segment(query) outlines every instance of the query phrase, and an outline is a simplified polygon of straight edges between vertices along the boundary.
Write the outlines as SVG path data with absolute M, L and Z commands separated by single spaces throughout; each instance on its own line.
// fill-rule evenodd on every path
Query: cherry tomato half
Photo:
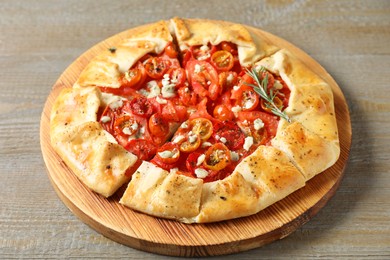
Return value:
M 268 102 L 263 99 L 261 99 L 261 107 L 264 111 L 272 114 L 272 109 L 271 111 L 272 105 L 268 104 Z M 276 96 L 277 97 L 274 97 L 273 101 L 275 105 L 279 108 L 283 108 L 283 102 L 280 98 Z
M 130 69 L 123 74 L 120 78 L 119 81 L 122 89 L 123 88 L 129 88 L 138 89 L 140 88 L 142 83 L 145 79 L 145 70 L 139 66 L 136 67 L 132 69 Z
M 211 57 L 210 61 L 213 66 L 219 71 L 227 71 L 231 70 L 234 64 L 234 60 L 233 55 L 229 52 L 224 50 L 220 50 L 220 51 L 215 52 Z
M 216 143 L 207 150 L 205 154 L 205 159 L 203 163 L 203 164 L 206 168 L 211 170 L 218 171 L 224 169 L 231 162 L 231 158 L 230 151 L 224 144 L 220 143 Z
M 213 116 L 217 119 L 222 120 L 220 121 L 231 120 L 234 118 L 234 113 L 225 105 L 221 104 L 216 106 L 213 111 Z
M 159 160 L 163 162 L 163 163 L 172 164 L 178 161 L 180 157 L 180 153 L 179 146 L 178 144 L 171 142 L 167 142 L 169 143 L 166 143 L 157 150 L 157 152 L 156 156 Z
M 197 104 L 197 97 L 196 93 L 195 93 L 188 88 L 190 87 L 182 87 L 180 88 L 179 88 L 177 92 L 178 92 L 179 98 L 181 102 L 182 103 L 187 106 L 193 106 Z
M 202 98 L 208 96 L 211 100 L 215 100 L 221 94 L 222 90 L 221 86 L 219 85 L 219 81 L 218 74 L 215 68 L 209 63 L 205 61 L 190 60 L 186 65 L 186 69 L 188 73 L 189 80 L 194 90 L 194 92 Z
M 195 118 L 190 121 L 191 128 L 193 133 L 199 135 L 200 139 L 203 141 L 207 140 L 212 135 L 213 131 L 213 126 L 211 121 L 205 118 Z
M 171 58 L 176 58 L 178 57 L 178 53 L 174 46 L 172 42 L 170 42 L 165 48 L 165 50 L 164 50 L 167 55 Z
M 161 79 L 167 70 L 168 68 L 167 62 L 163 59 L 159 57 L 150 57 L 146 61 L 145 60 L 143 64 L 145 68 L 146 72 L 148 76 L 154 79 Z
M 126 136 L 130 136 L 136 133 L 138 129 L 138 124 L 134 118 L 128 115 L 123 115 L 116 118 L 114 124 L 114 131 L 115 135 Z
M 192 152 L 199 148 L 199 147 L 201 143 L 201 139 L 199 135 L 191 133 L 187 133 L 184 140 L 181 141 L 179 147 L 181 152 L 187 153 Z
M 148 122 L 149 129 L 152 135 L 159 137 L 166 136 L 168 133 L 169 135 L 169 124 L 163 117 L 160 113 L 154 113 L 149 119 L 149 124 Z
M 150 117 L 152 115 L 153 111 L 153 107 L 152 105 L 146 97 L 137 97 L 133 99 L 132 99 L 129 105 L 130 107 L 131 112 L 136 115 L 139 116 L 146 118 Z
M 151 160 L 154 155 L 156 154 L 157 148 L 153 143 L 147 140 L 141 139 L 132 139 L 125 147 L 125 149 L 137 156 L 139 160 Z
M 186 81 L 186 73 L 184 69 L 182 68 L 172 68 L 168 70 L 169 77 L 171 82 L 175 84 L 175 88 L 177 89 L 184 86 Z
M 231 121 L 222 121 L 224 122 L 219 122 L 214 125 L 214 130 L 213 137 L 214 139 L 224 143 L 230 150 L 236 150 L 241 149 L 243 145 L 245 140 L 245 136 L 238 125 L 235 122 Z
M 260 98 L 258 94 L 254 91 L 252 87 L 244 85 L 241 85 L 240 87 L 235 94 L 237 99 L 236 100 L 236 104 L 240 106 L 241 107 L 243 111 L 251 111 L 257 108 L 258 104 L 259 104 Z

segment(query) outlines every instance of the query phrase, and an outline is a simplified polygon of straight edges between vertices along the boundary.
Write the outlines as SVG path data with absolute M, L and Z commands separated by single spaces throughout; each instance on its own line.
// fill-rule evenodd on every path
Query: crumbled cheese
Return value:
M 171 151 L 167 150 L 165 151 L 159 152 L 158 155 L 162 158 L 171 158 L 173 157 L 175 153 Z
M 142 88 L 143 89 L 138 90 L 138 94 L 139 93 L 144 96 L 147 97 L 151 94 L 146 90 Z
M 207 81 L 206 84 L 209 85 L 211 84 L 211 81 Z
M 102 115 L 101 120 L 102 123 L 106 123 L 112 120 L 111 119 L 109 116 L 108 116 L 103 116 Z
M 275 80 L 273 88 L 277 90 L 279 90 L 283 88 L 283 86 L 279 80 Z
M 222 143 L 226 143 L 227 141 L 228 140 L 224 137 L 222 137 L 218 140 L 222 142 Z
M 176 96 L 175 89 L 176 84 L 171 82 L 171 79 L 169 78 L 169 74 L 164 74 L 162 81 L 162 84 L 163 86 L 161 90 L 162 96 L 165 98 L 170 98 Z
M 189 93 L 190 91 L 188 87 L 187 86 L 184 90 L 185 93 Z
M 156 99 L 157 103 L 162 104 L 167 104 L 167 100 L 162 98 L 159 96 L 157 96 Z
M 228 84 L 231 84 L 234 78 L 233 74 L 230 73 L 227 77 L 226 79 Z
M 233 107 L 231 108 L 233 109 L 231 109 L 234 114 L 236 114 L 242 110 L 242 108 L 238 105 Z
M 210 50 L 208 46 L 206 45 L 202 45 L 200 48 L 200 50 L 205 52 Z
M 239 159 L 239 154 L 233 151 L 232 150 L 230 154 L 231 156 L 231 160 L 234 161 L 238 161 Z
M 147 96 L 147 98 L 152 98 L 157 96 L 160 95 L 161 91 L 160 87 L 159 87 L 157 82 L 154 80 L 149 82 L 148 81 L 147 86 L 150 90 L 150 91 Z
M 249 151 L 250 148 L 253 144 L 253 137 L 249 136 L 245 138 L 245 141 L 243 147 L 246 151 Z
M 198 60 L 205 60 L 211 56 L 210 53 L 207 53 L 203 55 L 199 57 L 198 56 Z
M 133 131 L 137 131 L 138 129 L 138 124 L 139 123 L 135 122 L 131 125 L 131 129 L 133 129 Z
M 172 168 L 171 170 L 170 168 L 170 173 L 175 174 L 180 170 L 177 168 Z
M 127 135 L 132 135 L 132 132 L 129 127 L 126 127 L 122 129 L 122 132 Z
M 264 125 L 263 121 L 259 118 L 258 118 L 256 119 L 255 119 L 253 123 L 254 123 L 254 128 L 255 130 L 259 130 L 264 127 Z
M 205 154 L 203 154 L 198 157 L 196 166 L 200 166 L 202 164 L 205 159 Z
M 172 140 L 172 142 L 177 143 L 178 143 L 185 139 L 185 136 L 181 135 L 177 136 Z
M 218 140 L 220 139 L 220 136 L 219 135 L 215 135 L 215 139 Z
M 238 90 L 241 88 L 238 86 L 233 86 L 233 90 L 237 91 Z
M 196 142 L 197 138 L 197 135 L 192 133 L 193 132 L 190 132 L 188 138 L 188 139 L 191 144 Z
M 201 168 L 197 168 L 196 170 L 195 168 L 195 173 L 198 178 L 202 178 L 202 179 L 208 176 L 209 174 L 210 173 L 206 170 Z
M 246 100 L 243 107 L 246 109 L 250 109 L 254 104 L 254 100 L 248 99 L 250 100 Z
M 196 73 L 200 73 L 203 69 L 201 68 L 203 67 L 198 64 L 195 64 L 194 71 Z
M 209 147 L 213 145 L 209 142 L 203 142 L 201 146 L 203 148 Z
M 140 134 L 144 134 L 145 132 L 145 128 L 143 125 L 139 130 Z
M 180 127 L 184 129 L 187 129 L 189 127 L 188 122 L 183 122 Z
M 114 110 L 123 106 L 123 100 L 118 97 L 118 99 L 109 104 L 109 107 Z

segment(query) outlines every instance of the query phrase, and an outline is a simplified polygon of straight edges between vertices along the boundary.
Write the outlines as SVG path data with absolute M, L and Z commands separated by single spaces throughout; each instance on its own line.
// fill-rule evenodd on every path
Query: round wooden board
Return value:
M 320 210 L 335 193 L 342 178 L 348 158 L 351 142 L 351 127 L 348 107 L 343 94 L 337 84 L 327 72 L 314 60 L 304 52 L 288 42 L 271 34 L 258 29 L 252 28 L 263 38 L 277 46 L 287 49 L 295 55 L 305 64 L 324 79 L 331 86 L 333 91 L 340 139 L 341 153 L 339 160 L 332 167 L 310 180 L 304 187 L 255 215 L 237 219 L 215 223 L 205 224 L 185 224 L 174 221 L 152 217 L 132 210 L 120 205 L 118 201 L 124 190 L 118 191 L 115 195 L 108 199 L 94 193 L 84 186 L 68 168 L 52 148 L 50 144 L 49 128 L 50 112 L 54 101 L 62 89 L 66 87 L 71 87 L 86 64 L 99 52 L 113 46 L 131 33 L 133 29 L 118 34 L 98 44 L 83 54 L 65 70 L 55 84 L 48 98 L 42 113 L 40 135 L 42 153 L 48 170 L 48 176 L 59 197 L 74 214 L 94 229 L 110 239 L 137 249 L 160 254 L 175 256 L 204 256 L 228 254 L 239 252 L 259 247 L 278 239 L 284 238 L 308 221 Z

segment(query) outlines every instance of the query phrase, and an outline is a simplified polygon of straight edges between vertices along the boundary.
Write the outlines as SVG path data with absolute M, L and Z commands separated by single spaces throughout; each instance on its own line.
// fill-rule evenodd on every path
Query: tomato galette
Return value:
M 304 186 L 306 181 L 334 164 L 340 153 L 332 90 L 329 85 L 286 50 L 278 48 L 253 29 L 242 25 L 219 21 L 174 18 L 130 30 L 122 41 L 102 52 L 89 62 L 72 87 L 63 89 L 52 108 L 50 133 L 52 146 L 67 165 L 88 188 L 106 197 L 112 196 L 122 185 L 128 184 L 120 203 L 132 209 L 159 217 L 175 219 L 187 223 L 220 221 L 254 214 Z

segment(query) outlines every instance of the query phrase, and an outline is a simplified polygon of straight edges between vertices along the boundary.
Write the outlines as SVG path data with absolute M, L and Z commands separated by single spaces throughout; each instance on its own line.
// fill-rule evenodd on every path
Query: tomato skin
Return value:
M 190 121 L 191 131 L 199 136 L 202 141 L 209 139 L 213 132 L 213 125 L 211 121 L 205 118 L 195 118 Z
M 197 152 L 193 152 L 192 154 L 191 152 L 187 158 L 186 163 L 186 167 L 188 170 L 189 171 L 194 174 L 196 168 L 200 168 L 197 165 L 197 161 L 199 156 L 202 155 L 201 153 Z
M 222 137 L 226 139 L 225 145 L 231 150 L 236 150 L 241 149 L 245 141 L 245 136 L 238 125 L 235 122 L 231 121 L 222 121 L 224 122 L 219 122 L 214 125 L 214 129 L 213 138 L 219 142 Z
M 230 52 L 223 50 L 219 50 L 221 51 L 217 51 L 211 56 L 210 63 L 219 71 L 228 71 L 232 69 L 234 64 L 234 60 L 233 56 Z
M 209 113 L 207 109 L 208 98 L 207 100 L 207 98 L 203 98 L 199 104 L 198 104 L 196 112 L 190 115 L 189 118 L 190 119 L 199 118 L 199 117 L 203 118 L 207 118 L 208 119 L 212 122 L 216 121 L 215 120 Z
M 155 154 L 157 150 L 157 148 L 152 142 L 142 139 L 133 139 L 125 146 L 123 147 L 127 150 L 137 156 L 139 160 L 150 160 Z
M 164 163 L 168 164 L 172 164 L 177 162 L 178 161 L 180 157 L 180 153 L 179 146 L 178 144 L 171 142 L 167 142 L 169 143 L 166 143 L 159 148 L 158 148 L 156 156 L 158 160 L 159 160 Z M 165 157 L 167 158 L 160 156 L 162 155 L 160 154 L 166 152 L 171 152 L 173 155 L 170 157 Z
M 167 60 L 165 60 L 160 57 L 149 57 L 143 64 L 145 69 L 148 76 L 154 79 L 159 79 L 163 77 L 168 68 Z
M 160 113 L 155 113 L 149 118 L 149 122 L 148 123 L 149 129 L 152 135 L 159 137 L 167 136 L 169 133 L 169 124 Z
M 237 46 L 235 44 L 228 42 L 224 42 L 220 43 L 220 46 L 222 50 L 230 52 L 233 55 L 238 55 Z
M 186 73 L 184 69 L 182 68 L 172 68 L 168 70 L 169 77 L 171 81 L 175 83 L 175 88 L 178 89 L 184 86 L 186 81 Z
M 193 88 L 195 93 L 199 95 L 201 98 L 208 97 L 212 100 L 216 100 L 219 95 L 221 94 L 222 90 L 221 86 L 219 85 L 219 81 L 218 74 L 215 68 L 209 63 L 205 61 L 190 60 L 186 65 L 186 69 L 188 73 L 188 77 L 189 81 Z
M 216 106 L 213 111 L 213 116 L 217 119 L 223 121 L 227 120 L 231 120 L 234 118 L 234 114 L 229 107 L 223 104 Z
M 175 48 L 175 47 L 171 41 L 165 48 L 165 54 L 169 55 L 167 56 L 171 58 L 176 58 L 178 57 L 178 53 L 176 49 Z
M 231 158 L 230 151 L 224 144 L 220 143 L 217 143 L 208 148 L 208 149 L 205 154 L 205 159 L 203 162 L 203 166 L 210 170 L 219 171 L 223 169 L 231 162 Z
M 264 126 L 267 131 L 268 135 L 267 139 L 271 139 L 276 135 L 277 127 L 278 129 L 279 119 L 275 116 L 264 112 L 258 111 L 242 111 L 238 113 L 238 120 L 243 121 L 247 120 L 251 122 L 252 122 L 256 119 L 259 118 L 263 121 L 265 126 Z
M 179 98 L 181 102 L 182 103 L 187 106 L 193 106 L 197 104 L 198 99 L 196 94 L 187 87 L 182 87 L 180 88 L 179 88 L 177 92 L 178 92 Z
M 132 100 L 131 100 L 129 105 L 130 107 L 131 112 L 136 115 L 146 118 L 147 118 L 152 115 L 153 111 L 153 107 L 152 105 L 146 97 L 137 97 Z

